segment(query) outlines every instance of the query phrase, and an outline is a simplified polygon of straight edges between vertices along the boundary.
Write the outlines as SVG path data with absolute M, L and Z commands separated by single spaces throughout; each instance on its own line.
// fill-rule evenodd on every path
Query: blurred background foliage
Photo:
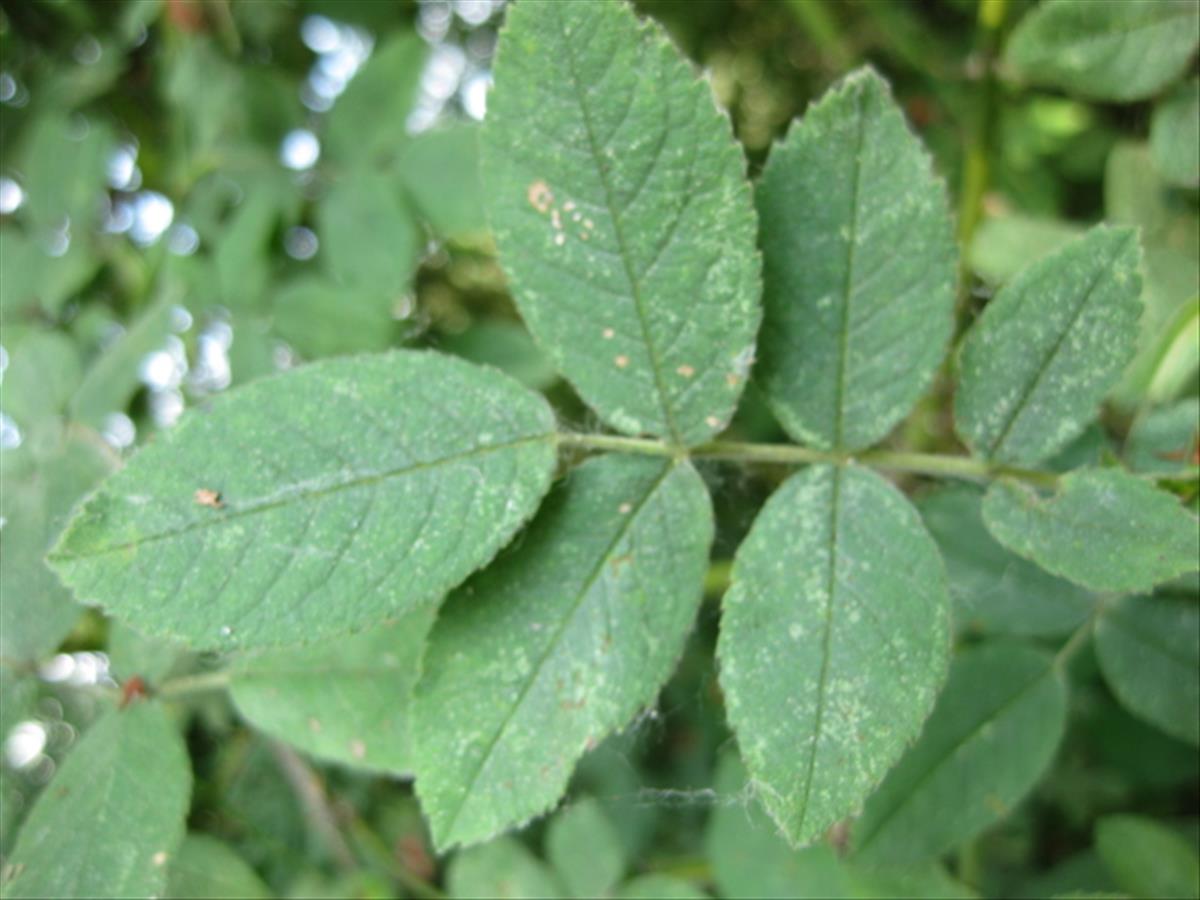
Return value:
M 474 159 L 504 0 L 422 0 L 415 2 L 224 0 L 4 0 L 0 17 L 0 325 L 3 591 L 0 854 L 9 851 L 22 816 L 113 685 L 132 675 L 203 674 L 216 661 L 179 654 L 79 608 L 40 563 L 42 554 L 76 500 L 135 448 L 219 391 L 325 355 L 425 345 L 501 368 L 549 396 L 567 426 L 597 426 L 532 343 L 514 313 L 486 226 Z M 584 760 L 565 810 L 519 835 L 439 861 L 431 853 L 409 785 L 309 759 L 245 726 L 219 691 L 177 705 L 197 774 L 188 842 L 170 881 L 175 896 L 548 895 L 701 896 L 705 895 L 1042 896 L 1077 890 L 1145 892 L 1146 871 L 1192 860 L 1200 831 L 1196 750 L 1126 713 L 1102 683 L 1090 650 L 1075 659 L 1070 727 L 1052 770 L 1030 797 L 939 865 L 887 881 L 838 859 L 838 842 L 799 853 L 786 849 L 747 800 L 724 721 L 711 653 L 727 560 L 781 471 L 708 464 L 721 524 L 706 604 L 686 657 L 655 709 Z M 1012 273 L 1102 218 L 1142 228 L 1146 313 L 1139 353 L 1101 420 L 1071 452 L 1073 463 L 1124 456 L 1138 470 L 1174 471 L 1195 462 L 1200 311 L 1196 64 L 1150 99 L 1117 103 L 1023 82 L 1005 65 L 1003 47 L 1032 0 L 640 0 L 639 11 L 658 20 L 710 79 L 756 174 L 787 124 L 839 76 L 865 60 L 885 74 L 952 191 L 964 250 L 960 331 Z M 907 480 L 949 558 L 963 642 L 985 634 L 1060 639 L 1087 613 L 1064 596 L 1051 614 L 1031 602 L 1018 575 L 1009 585 L 1010 606 L 991 614 L 972 605 L 971 580 L 1009 574 L 998 548 L 953 550 L 979 501 L 967 488 L 931 492 L 917 477 Z M 910 423 L 889 439 L 895 446 L 957 453 L 944 378 Z M 733 425 L 736 438 L 769 442 L 783 437 L 752 390 Z M 1147 847 L 1140 865 L 1112 847 Z M 1195 479 L 1178 487 L 1195 508 Z

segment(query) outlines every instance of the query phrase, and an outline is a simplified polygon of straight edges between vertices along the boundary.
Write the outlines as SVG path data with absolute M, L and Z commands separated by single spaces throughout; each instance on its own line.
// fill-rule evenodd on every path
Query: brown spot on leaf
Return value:
M 544 214 L 549 211 L 553 203 L 554 197 L 552 192 L 547 184 L 543 181 L 539 179 L 530 184 L 527 191 L 527 197 L 530 204 L 539 212 Z
M 224 505 L 220 492 L 207 488 L 201 488 L 196 490 L 193 496 L 194 502 L 198 505 L 214 509 L 221 509 Z

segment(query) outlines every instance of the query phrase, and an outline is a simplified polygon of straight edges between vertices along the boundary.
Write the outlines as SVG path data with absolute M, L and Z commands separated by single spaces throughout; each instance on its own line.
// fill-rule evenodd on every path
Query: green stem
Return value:
M 1055 656 L 1053 664 L 1060 669 L 1064 668 L 1086 643 L 1090 637 L 1096 621 L 1103 607 L 1103 601 L 1097 603 L 1095 607 L 1084 622 L 1074 631 Z
M 790 8 L 797 22 L 837 72 L 845 72 L 853 64 L 855 54 L 844 38 L 833 15 L 823 0 L 790 0 Z
M 159 697 L 168 698 L 184 696 L 191 694 L 210 691 L 222 690 L 228 687 L 231 677 L 230 670 L 218 670 L 174 678 L 170 679 L 157 688 L 156 693 Z
M 1055 486 L 1058 476 L 1051 472 L 1013 468 L 970 457 L 895 451 L 880 449 L 866 450 L 856 454 L 822 450 L 787 444 L 765 444 L 730 441 L 714 441 L 689 450 L 656 439 L 563 433 L 558 438 L 560 445 L 595 451 L 614 451 L 675 458 L 718 459 L 722 460 L 790 465 L 859 463 L 886 470 L 978 481 L 986 481 L 1001 477 L 1008 477 L 1047 487 Z

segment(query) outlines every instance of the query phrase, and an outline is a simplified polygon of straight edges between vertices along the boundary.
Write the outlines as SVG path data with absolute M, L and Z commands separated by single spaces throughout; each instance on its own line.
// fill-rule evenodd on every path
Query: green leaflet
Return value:
M 209 409 L 191 410 L 180 424 L 143 449 L 80 510 L 52 554 L 53 566 L 81 600 L 96 602 L 147 635 L 172 636 L 196 649 L 291 645 L 381 622 L 433 601 L 491 558 L 535 509 L 548 486 L 555 459 L 552 415 L 543 400 L 500 374 L 434 353 L 396 353 L 323 361 L 255 382 L 215 399 Z
M 1096 828 L 1096 844 L 1098 853 L 1120 888 L 1135 897 L 1160 898 L 1194 898 L 1200 895 L 1200 858 L 1187 840 L 1159 823 L 1145 817 L 1128 815 L 1113 815 L 1101 819 Z
M 949 647 L 948 599 L 945 573 L 936 546 L 905 496 L 870 470 L 815 465 L 790 478 L 768 501 L 736 555 L 730 591 L 725 595 L 718 654 L 729 719 L 761 802 L 791 843 L 799 845 L 816 841 L 832 823 L 853 812 L 919 731 L 943 680 Z
M 701 585 L 713 532 L 711 507 L 704 484 L 689 463 L 631 456 L 604 456 L 581 465 L 556 490 L 515 549 L 447 600 L 430 637 L 415 698 L 414 727 L 417 790 L 437 847 L 480 842 L 543 813 L 559 799 L 578 757 L 649 704 L 674 668 L 701 599 Z
M 302 276 L 281 285 L 272 296 L 274 329 L 303 356 L 309 359 L 369 350 L 384 350 L 392 343 L 395 327 L 392 311 L 396 296 L 361 286 L 343 287 L 321 276 Z
M 1138 239 L 1132 229 L 1100 226 L 1022 271 L 998 293 L 969 332 L 959 356 L 959 381 L 955 402 L 955 428 L 974 453 L 1004 463 L 1033 466 L 1071 442 L 1095 416 L 1096 408 L 1133 353 L 1141 313 Z
M 1106 680 L 1119 701 L 1133 713 L 1179 739 L 1200 745 L 1200 608 L 1192 597 L 1125 597 L 1107 606 L 1096 627 L 1096 652 Z
M 614 895 L 621 900 L 706 900 L 708 895 L 691 883 L 673 875 L 658 873 L 651 873 L 636 877 L 621 885 Z
M 408 142 L 407 120 L 416 98 L 420 77 L 428 51 L 423 41 L 413 32 L 396 32 L 384 45 L 376 49 L 363 69 L 355 75 L 342 96 L 338 98 L 326 121 L 323 139 L 328 156 L 345 167 L 386 164 L 392 161 Z
M 984 523 L 1000 543 L 1048 571 L 1095 591 L 1120 592 L 1146 591 L 1162 581 L 1197 570 L 1200 539 L 1197 517 L 1185 510 L 1174 496 L 1157 489 L 1150 483 L 1119 469 L 1081 469 L 1060 478 L 1057 494 L 1043 498 L 1031 487 L 1006 480 L 994 483 L 985 496 L 983 506 Z
M 1179 85 L 1155 107 L 1150 129 L 1150 147 L 1157 168 L 1166 181 L 1182 187 L 1196 187 L 1200 182 L 1200 141 L 1195 137 L 1200 131 L 1200 78 L 1193 77 Z
M 756 247 L 756 222 L 742 156 L 706 83 L 696 77 L 655 24 L 639 22 L 624 3 L 527 2 L 513 7 L 502 35 L 482 144 L 482 168 L 495 236 L 515 299 L 529 327 L 562 372 L 608 424 L 627 434 L 652 433 L 690 446 L 704 441 L 728 424 L 751 364 L 759 321 L 760 265 Z
M 187 834 L 169 870 L 166 896 L 172 900 L 229 898 L 229 900 L 256 900 L 270 897 L 271 893 L 253 869 L 227 845 L 216 839 L 203 834 Z
M 83 898 L 107 896 L 162 896 L 170 862 L 183 838 L 191 788 L 190 764 L 182 739 L 162 709 L 154 703 L 137 703 L 130 708 L 105 715 L 72 751 L 47 789 L 41 794 L 22 827 L 7 869 L 13 879 L 4 885 L 6 897 Z M 81 839 L 80 828 L 87 828 L 87 840 Z
M 981 514 L 982 491 L 973 485 L 956 484 L 940 487 L 922 496 L 916 503 L 926 525 L 939 546 L 946 564 L 956 627 L 961 630 L 1027 636 L 1058 636 L 1067 634 L 1084 621 L 1096 602 L 1090 593 L 1068 581 L 1053 576 L 1000 545 L 985 527 Z
M 353 287 L 388 299 L 382 306 L 390 309 L 390 300 L 407 289 L 415 271 L 421 236 L 412 215 L 406 207 L 398 179 L 367 171 L 353 171 L 336 181 L 318 207 L 318 231 L 320 238 L 320 258 L 332 279 L 343 287 Z
M 27 446 L 5 451 L 0 469 L 5 487 L 0 493 L 0 512 L 5 524 L 0 530 L 0 596 L 0 656 L 13 660 L 35 661 L 54 650 L 68 634 L 81 611 L 44 562 L 45 554 L 63 526 L 77 500 L 118 464 L 117 458 L 98 436 L 84 429 L 63 429 L 55 422 L 26 434 Z
M 546 856 L 554 867 L 569 896 L 579 898 L 607 897 L 625 872 L 626 864 L 620 838 L 606 814 L 594 799 L 586 798 L 568 806 L 551 821 L 546 834 Z
M 1176 79 L 1186 68 L 1200 36 L 1200 6 L 1192 0 L 1105 0 L 1101 2 L 1078 2 L 1074 0 L 1045 0 L 1019 23 L 1006 46 L 1005 63 L 1033 84 L 1060 88 L 1097 100 L 1131 101 L 1148 98 Z
M 1061 248 L 1083 233 L 1080 227 L 1072 223 L 1050 218 L 1039 218 L 1018 213 L 986 217 L 977 228 L 968 253 L 971 269 L 984 281 L 991 285 L 1002 285 L 1030 263 Z
M 764 323 L 760 344 L 761 361 L 756 371 L 772 409 L 793 438 L 825 448 L 857 449 L 877 442 L 909 412 L 942 360 L 953 326 L 957 257 L 944 184 L 933 175 L 929 155 L 908 127 L 885 82 L 871 69 L 852 73 L 809 110 L 771 154 L 757 192 L 764 258 Z
M 891 772 L 869 800 L 852 836 L 858 860 L 873 865 L 914 864 L 930 860 L 970 839 L 1003 816 L 1033 787 L 1052 760 L 1065 726 L 1067 695 L 1065 681 L 1049 655 L 1021 644 L 995 642 L 965 651 L 956 656 L 947 684 L 918 742 Z
M 1166 407 L 1151 410 L 1134 421 L 1128 433 L 1123 455 L 1130 468 L 1136 472 L 1153 473 L 1181 473 L 1196 468 L 1195 455 L 1200 444 L 1200 399 L 1188 398 Z
M 478 240 L 487 234 L 487 219 L 484 211 L 479 173 L 479 126 L 455 123 L 415 135 L 408 142 L 399 163 L 399 175 L 412 204 L 438 235 L 457 241 Z
M 478 898 L 496 898 L 517 900 L 521 898 L 555 900 L 564 896 L 563 889 L 548 866 L 536 858 L 524 845 L 510 837 L 502 837 L 483 846 L 469 848 L 456 854 L 449 866 L 447 877 L 449 897 L 470 900 Z
M 350 766 L 407 775 L 412 773 L 409 701 L 418 675 L 421 651 L 437 608 L 431 604 L 405 615 L 396 622 L 351 635 L 300 648 L 274 650 L 251 656 L 235 664 L 231 681 L 232 698 L 242 714 L 251 724 L 317 757 Z

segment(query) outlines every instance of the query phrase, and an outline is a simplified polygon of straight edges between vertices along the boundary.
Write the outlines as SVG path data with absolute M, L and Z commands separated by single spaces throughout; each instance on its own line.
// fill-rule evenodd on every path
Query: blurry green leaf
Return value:
M 392 314 L 393 298 L 385 293 L 358 287 L 340 287 L 321 277 L 303 276 L 281 285 L 274 293 L 272 299 L 274 329 L 306 359 L 360 352 L 386 349 L 393 341 L 396 326 Z
M 1200 39 L 1200 6 L 1192 0 L 1105 0 L 1101 2 L 1078 2 L 1074 0 L 1045 0 L 1023 18 L 1009 39 L 1004 60 L 1024 78 L 1037 85 L 1056 87 L 1098 100 L 1130 101 L 1148 98 L 1176 79 L 1186 68 Z
M 998 286 L 1010 280 L 1029 264 L 1062 248 L 1084 232 L 1079 226 L 1065 221 L 1037 218 L 1017 213 L 985 218 L 976 230 L 969 252 L 971 268 L 981 279 L 991 285 Z
M 173 637 L 196 649 L 279 646 L 342 633 L 403 614 L 436 598 L 492 557 L 539 504 L 554 465 L 553 419 L 544 401 L 504 377 L 447 357 L 401 352 L 316 363 L 237 389 L 214 399 L 210 408 L 188 411 L 181 423 L 144 448 L 82 508 L 53 553 L 55 569 L 82 598 L 102 605 L 146 634 Z
M 173 724 L 157 704 L 139 702 L 127 709 L 106 714 L 85 736 L 68 757 L 26 818 L 7 868 L 12 879 L 4 886 L 7 897 L 87 898 L 105 896 L 161 896 L 165 887 L 169 866 L 184 835 L 192 778 L 186 749 Z
M 107 166 L 115 144 L 112 134 L 106 125 L 78 114 L 70 119 L 60 112 L 42 116 L 33 123 L 26 136 L 20 162 L 25 184 L 25 212 L 38 233 L 62 229 L 68 221 L 72 240 L 84 240 L 98 219 L 107 181 Z
M 1152 404 L 1168 401 L 1189 390 L 1194 391 L 1200 366 L 1200 298 L 1196 298 L 1191 303 L 1178 307 L 1175 314 L 1163 330 L 1157 342 L 1149 348 L 1152 352 L 1141 356 L 1153 365 L 1147 368 L 1149 375 L 1145 390 L 1145 401 Z
M 110 413 L 125 411 L 142 384 L 141 371 L 142 363 L 148 355 L 163 348 L 171 331 L 172 306 L 168 298 L 164 298 L 146 310 L 90 364 L 81 384 L 71 400 L 70 411 L 73 418 L 94 428 L 100 428 Z
M 1076 893 L 1082 896 L 1108 896 L 1115 893 L 1116 886 L 1094 850 L 1090 848 L 1073 855 L 1047 871 L 1039 873 L 1013 892 L 1017 898 L 1041 898 L 1065 896 Z
M 257 310 L 262 307 L 269 283 L 271 267 L 269 249 L 270 240 L 281 215 L 281 186 L 268 178 L 256 182 L 225 224 L 214 251 L 214 259 L 221 303 L 236 313 L 243 310 Z
M 1052 575 L 999 545 L 985 527 L 981 515 L 982 492 L 974 486 L 962 484 L 941 487 L 922 496 L 917 503 L 926 526 L 937 541 L 946 563 L 954 609 L 953 619 L 959 628 L 993 634 L 1054 637 L 1067 634 L 1083 621 L 1095 605 L 1094 597 L 1080 587 Z
M 411 202 L 438 235 L 452 239 L 462 239 L 486 233 L 487 222 L 482 200 L 482 188 L 479 175 L 479 126 L 459 124 L 447 126 L 416 135 L 410 140 L 400 159 L 399 172 Z
M 556 900 L 564 896 L 563 890 L 548 867 L 532 855 L 524 846 L 514 839 L 503 837 L 489 843 L 461 851 L 454 856 L 450 863 L 447 876 L 448 893 L 451 897 L 466 900 L 477 898 L 494 898 L 501 900 L 524 898 L 546 898 Z
M 697 611 L 713 526 L 707 489 L 691 465 L 646 457 L 603 456 L 579 466 L 553 495 L 516 548 L 456 593 L 445 603 L 427 646 L 415 703 L 417 790 L 438 848 L 479 842 L 542 813 L 558 800 L 580 755 L 651 703 L 675 666 Z
M 965 843 L 993 823 L 1004 817 L 1036 783 L 1050 763 L 1064 731 L 1067 699 L 1065 682 L 1049 655 L 1017 643 L 989 643 L 960 653 L 955 659 L 948 682 L 920 738 L 869 799 L 852 835 L 858 861 L 873 865 L 910 865 L 933 859 L 948 850 Z
M 626 869 L 619 837 L 615 831 L 613 825 L 595 800 L 585 798 L 569 805 L 551 820 L 546 837 L 546 857 L 555 869 L 569 896 L 584 898 L 607 896 L 620 879 Z
M 1000 543 L 1048 571 L 1095 591 L 1126 592 L 1147 590 L 1161 582 L 1196 570 L 1200 563 L 1197 551 L 1200 541 L 1197 518 L 1182 507 L 1173 495 L 1157 489 L 1150 483 L 1119 469 L 1083 469 L 1061 477 L 1056 494 L 1045 498 L 1030 487 L 1007 480 L 994 483 L 983 500 L 984 523 Z
M 231 682 L 232 697 L 243 716 L 254 726 L 316 757 L 350 766 L 398 774 L 412 773 L 410 699 L 419 671 L 420 656 L 437 608 L 433 604 L 404 615 L 398 621 L 346 637 L 253 655 L 234 663 Z
M 493 227 L 513 294 L 529 328 L 564 375 L 608 424 L 627 434 L 653 433 L 687 445 L 701 443 L 728 425 L 752 360 L 760 289 L 754 213 L 742 155 L 705 82 L 699 80 L 656 25 L 640 22 L 624 3 L 526 2 L 511 9 L 503 34 L 482 145 L 482 166 Z
M 179 664 L 186 652 L 178 644 L 158 638 L 146 637 L 121 622 L 112 621 L 109 625 L 109 634 L 107 648 L 112 674 L 119 680 L 123 681 L 138 675 L 152 684 L 159 682 Z
M 1114 400 L 1126 408 L 1139 407 L 1171 344 L 1178 336 L 1187 334 L 1185 307 L 1192 305 L 1200 293 L 1200 221 L 1194 204 L 1180 191 L 1171 189 L 1158 173 L 1148 145 L 1124 142 L 1111 150 L 1105 172 L 1105 207 L 1108 220 L 1140 227 L 1144 256 L 1145 283 L 1142 295 L 1145 310 L 1141 318 L 1137 354 L 1114 392 Z
M 651 873 L 633 878 L 619 887 L 614 895 L 621 900 L 704 900 L 709 896 L 691 883 L 672 875 L 657 873 Z
M 881 476 L 861 468 L 820 465 L 793 476 L 768 500 L 736 555 L 731 587 L 724 597 L 718 654 L 727 714 L 761 801 L 791 843 L 801 845 L 816 841 L 829 826 L 852 812 L 919 732 L 945 675 L 949 645 L 949 605 L 945 572 L 935 544 L 907 499 Z
M 1200 131 L 1200 78 L 1193 77 L 1177 86 L 1174 91 L 1156 105 L 1151 124 L 1150 145 L 1155 162 L 1164 179 L 1176 185 L 1194 187 L 1200 184 Z
M 171 900 L 184 900 L 188 898 L 249 898 L 253 900 L 270 897 L 271 893 L 252 868 L 225 843 L 203 834 L 188 834 L 184 839 L 175 858 L 170 865 L 166 895 Z
M 1193 598 L 1151 597 L 1125 597 L 1106 606 L 1096 628 L 1096 649 L 1101 668 L 1114 694 L 1127 709 L 1179 739 L 1200 745 L 1200 608 Z
M 342 286 L 366 289 L 389 298 L 407 289 L 415 270 L 420 236 L 410 213 L 406 208 L 395 180 L 386 176 L 360 170 L 339 179 L 318 206 L 318 232 L 320 240 L 320 258 L 331 277 Z
M 8 346 L 9 362 L 0 381 L 0 409 L 11 417 L 19 427 L 27 430 L 39 423 L 59 416 L 82 378 L 82 367 L 78 349 L 71 339 L 57 331 L 35 331 L 22 338 L 17 344 Z
M 1132 354 L 1140 314 L 1137 236 L 1131 228 L 1097 227 L 1056 253 L 1030 265 L 1001 289 L 966 336 L 959 358 L 959 382 L 955 400 L 955 428 L 975 453 L 998 462 L 1033 466 L 1066 445 L 1094 418 L 1098 405 Z
M 43 562 L 50 545 L 59 533 L 76 501 L 115 466 L 118 460 L 94 433 L 82 431 L 60 431 L 55 426 L 43 439 L 44 445 L 5 451 L 1 469 L 5 489 L 0 494 L 0 516 L 5 524 L 0 529 L 0 596 L 0 657 L 17 660 L 35 660 L 55 649 L 71 629 L 81 610 Z
M 1096 844 L 1098 852 L 1120 887 L 1137 897 L 1156 898 L 1194 898 L 1200 895 L 1200 862 L 1194 849 L 1180 836 L 1161 824 L 1141 816 L 1113 815 L 1100 820 L 1096 827 Z
M 1187 398 L 1170 406 L 1152 410 L 1135 420 L 1128 435 L 1124 450 L 1125 460 L 1133 471 L 1147 473 L 1176 473 L 1197 465 L 1196 455 L 1200 440 L 1200 398 Z
M 519 324 L 498 319 L 490 319 L 473 324 L 461 333 L 446 336 L 440 343 L 441 349 L 475 363 L 494 366 L 533 390 L 545 390 L 557 380 L 558 376 L 551 362 Z
M 217 145 L 235 131 L 238 118 L 245 113 L 238 97 L 242 87 L 241 72 L 214 48 L 208 39 L 195 34 L 186 34 L 172 49 L 166 60 L 165 76 L 161 83 L 166 108 L 170 110 L 185 143 L 187 157 L 191 157 L 198 168 L 218 162 Z
M 757 375 L 776 416 L 794 439 L 824 447 L 856 449 L 876 443 L 909 412 L 944 357 L 953 326 L 957 259 L 944 184 L 934 176 L 929 155 L 907 125 L 886 84 L 872 69 L 858 70 L 816 103 L 772 152 L 757 193 L 764 253 L 765 316 Z
M 417 95 L 417 88 L 427 53 L 426 45 L 415 33 L 397 31 L 376 49 L 362 69 L 356 74 L 345 91 L 337 100 L 327 118 L 323 138 L 327 155 L 338 163 L 349 166 L 387 162 L 400 152 L 408 139 L 407 120 Z
M 0 281 L 0 309 L 6 322 L 22 317 L 33 318 L 40 312 L 57 317 L 65 304 L 94 277 L 101 261 L 79 240 L 73 241 L 61 257 L 52 256 L 42 243 L 14 228 L 5 227 L 0 230 L 0 269 L 4 274 Z

